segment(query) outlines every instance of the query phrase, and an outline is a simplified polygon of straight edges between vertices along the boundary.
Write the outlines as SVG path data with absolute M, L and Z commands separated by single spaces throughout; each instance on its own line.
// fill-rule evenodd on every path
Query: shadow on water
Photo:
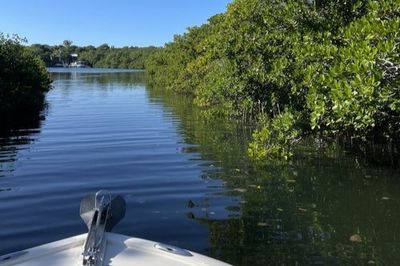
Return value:
M 195 220 L 209 228 L 209 255 L 237 265 L 395 265 L 400 259 L 400 188 L 399 171 L 395 169 L 365 165 L 360 158 L 342 150 L 338 145 L 331 144 L 321 148 L 311 140 L 306 140 L 298 149 L 296 158 L 290 162 L 269 162 L 265 168 L 254 167 L 245 156 L 251 129 L 237 121 L 223 121 L 216 119 L 204 119 L 200 111 L 193 107 L 189 98 L 185 100 L 153 88 L 148 91 L 152 98 L 161 103 L 181 119 L 180 130 L 186 142 L 194 146 L 185 152 L 198 152 L 205 162 L 212 162 L 207 169 L 203 171 L 203 178 L 221 179 L 229 190 L 223 194 L 239 198 L 236 205 L 225 207 L 229 215 L 223 219 L 215 219 L 211 216 L 197 215 L 202 207 L 202 203 L 188 202 L 188 218 Z
M 29 149 L 29 145 L 33 143 L 36 139 L 36 136 L 41 132 L 41 123 L 45 120 L 47 107 L 45 105 L 41 111 L 32 113 L 32 112 L 24 114 L 19 114 L 15 116 L 3 118 L 0 124 L 0 178 L 14 171 L 14 163 L 18 157 L 18 152 L 23 149 Z M 11 188 L 0 187 L 0 192 L 5 191 L 10 191 Z

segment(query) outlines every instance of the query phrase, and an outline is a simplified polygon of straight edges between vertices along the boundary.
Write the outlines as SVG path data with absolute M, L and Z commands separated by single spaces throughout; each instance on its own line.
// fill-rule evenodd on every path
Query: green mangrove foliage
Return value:
M 301 135 L 316 134 L 321 137 L 344 137 L 363 141 L 369 139 L 391 142 L 398 152 L 400 148 L 400 88 L 399 84 L 400 68 L 400 0 L 375 1 L 369 0 L 334 1 L 326 0 L 305 1 L 301 0 L 282 1 L 272 0 L 235 0 L 229 5 L 225 13 L 212 17 L 207 23 L 199 27 L 190 28 L 185 34 L 175 37 L 173 41 L 149 57 L 146 64 L 148 73 L 152 82 L 169 90 L 192 95 L 196 104 L 205 108 L 208 113 L 264 120 L 254 134 L 254 140 L 249 149 L 249 155 L 257 160 L 263 160 L 267 157 L 290 157 L 290 144 Z M 280 140 L 271 140 L 279 135 Z
M 80 53 L 80 58 L 88 62 L 95 67 L 112 68 L 142 69 L 144 69 L 144 65 L 146 60 L 148 56 L 155 52 L 159 48 L 153 47 L 128 47 L 118 48 L 110 47 L 105 44 L 97 48 L 83 49 Z
M 31 45 L 30 49 L 43 60 L 48 67 L 67 64 L 71 63 L 72 61 L 77 59 L 70 56 L 73 54 L 78 54 L 78 60 L 83 61 L 90 65 L 95 67 L 112 68 L 143 69 L 146 60 L 148 56 L 155 52 L 158 48 L 153 46 L 147 47 L 127 47 L 119 48 L 111 47 L 107 44 L 103 44 L 97 47 L 91 46 L 80 47 L 72 44 L 72 41 L 65 40 L 62 45 L 48 46 L 50 45 L 35 44 Z
M 15 116 L 36 113 L 42 109 L 44 102 L 44 94 L 48 91 L 51 82 L 46 69 L 42 61 L 23 45 L 24 40 L 16 36 L 9 38 L 0 33 L 0 116 L 3 122 L 8 121 Z
M 266 158 L 272 159 L 277 158 L 282 158 L 287 159 L 293 155 L 292 148 L 294 143 L 299 140 L 299 132 L 296 128 L 295 124 L 296 120 L 294 115 L 288 111 L 277 116 L 272 120 L 267 119 L 263 116 L 260 120 L 261 126 L 253 132 L 253 141 L 249 145 L 248 152 L 249 156 L 259 162 L 264 160 Z

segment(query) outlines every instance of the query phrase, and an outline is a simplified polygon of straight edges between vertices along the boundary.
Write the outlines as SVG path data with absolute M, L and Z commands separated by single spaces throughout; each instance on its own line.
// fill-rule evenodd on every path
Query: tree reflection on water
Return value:
M 222 179 L 227 189 L 226 195 L 236 196 L 240 199 L 235 206 L 225 206 L 229 214 L 223 219 L 214 219 L 206 215 L 197 215 L 196 208 L 202 208 L 194 204 L 188 207 L 188 217 L 209 227 L 209 255 L 236 265 L 358 265 L 375 264 L 394 265 L 400 258 L 400 226 L 400 211 L 398 170 L 366 165 L 361 158 L 348 154 L 337 145 L 317 143 L 313 140 L 306 140 L 298 147 L 297 156 L 290 162 L 271 161 L 263 168 L 254 167 L 246 157 L 246 150 L 251 131 L 249 126 L 237 121 L 205 118 L 200 110 L 193 107 L 191 100 L 167 94 L 152 87 L 149 91 L 151 98 L 161 102 L 179 116 L 181 120 L 180 130 L 186 143 L 197 145 L 194 151 L 200 153 L 203 160 L 212 162 L 209 168 L 203 172 L 203 178 Z M 186 152 L 192 152 L 189 148 Z

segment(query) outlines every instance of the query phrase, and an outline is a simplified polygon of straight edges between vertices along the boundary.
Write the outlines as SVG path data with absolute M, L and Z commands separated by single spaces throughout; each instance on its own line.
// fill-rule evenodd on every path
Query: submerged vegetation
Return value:
M 89 65 L 94 67 L 109 68 L 143 69 L 147 57 L 159 48 L 151 46 L 149 47 L 127 47 L 119 48 L 111 47 L 107 44 L 103 44 L 97 47 L 91 46 L 93 45 L 81 47 L 73 45 L 72 41 L 65 40 L 62 45 L 48 46 L 50 45 L 35 44 L 31 45 L 30 49 L 43 60 L 48 67 L 59 65 L 68 64 L 73 61 L 72 54 L 76 54 L 79 60 L 86 62 Z
M 146 67 L 152 83 L 174 92 L 192 95 L 195 103 L 212 115 L 234 116 L 254 120 L 258 126 L 255 130 L 248 152 L 251 157 L 261 163 L 267 158 L 289 158 L 292 154 L 292 146 L 301 137 L 311 135 L 326 139 L 344 139 L 361 142 L 389 143 L 392 152 L 398 153 L 400 149 L 400 31 L 400 2 L 396 0 L 374 1 L 327 1 L 323 0 L 307 1 L 298 0 L 288 1 L 236 0 L 228 6 L 227 12 L 214 16 L 203 26 L 190 28 L 185 34 L 176 36 L 173 41 L 149 57 Z
M 0 117 L 3 122 L 1 126 L 6 126 L 16 117 L 23 117 L 28 119 L 28 116 L 38 114 L 44 105 L 44 97 L 49 88 L 51 82 L 43 62 L 22 44 L 24 40 L 16 36 L 10 38 L 0 34 Z
M 197 106 L 193 106 L 191 98 L 174 94 L 159 87 L 149 87 L 148 91 L 150 98 L 162 105 L 164 110 L 171 112 L 179 118 L 178 130 L 188 145 L 183 151 L 188 154 L 199 156 L 204 164 L 201 177 L 208 187 L 215 189 L 212 182 L 216 181 L 217 187 L 222 179 L 224 189 L 229 188 L 222 197 L 220 193 L 211 193 L 205 196 L 190 195 L 187 205 L 187 217 L 208 226 L 209 255 L 235 265 L 368 265 L 390 265 L 399 260 L 398 243 L 399 227 L 390 225 L 397 224 L 398 207 L 393 203 L 398 201 L 398 170 L 380 167 L 370 167 L 362 156 L 350 156 L 335 143 L 320 143 L 308 137 L 290 151 L 297 154 L 288 162 L 269 160 L 264 168 L 249 162 L 246 152 L 251 128 L 237 119 L 226 119 L 222 117 L 208 119 Z M 224 210 L 218 208 L 217 199 L 236 196 L 238 201 L 227 201 Z M 286 113 L 282 119 L 293 119 Z M 226 218 L 221 218 L 226 211 Z

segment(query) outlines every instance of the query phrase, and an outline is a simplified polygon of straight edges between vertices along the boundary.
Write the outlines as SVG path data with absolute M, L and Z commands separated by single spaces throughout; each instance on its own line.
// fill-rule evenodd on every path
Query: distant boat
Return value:
M 78 68 L 90 68 L 89 64 L 88 66 L 84 61 L 75 61 L 71 63 L 70 62 L 69 67 Z

